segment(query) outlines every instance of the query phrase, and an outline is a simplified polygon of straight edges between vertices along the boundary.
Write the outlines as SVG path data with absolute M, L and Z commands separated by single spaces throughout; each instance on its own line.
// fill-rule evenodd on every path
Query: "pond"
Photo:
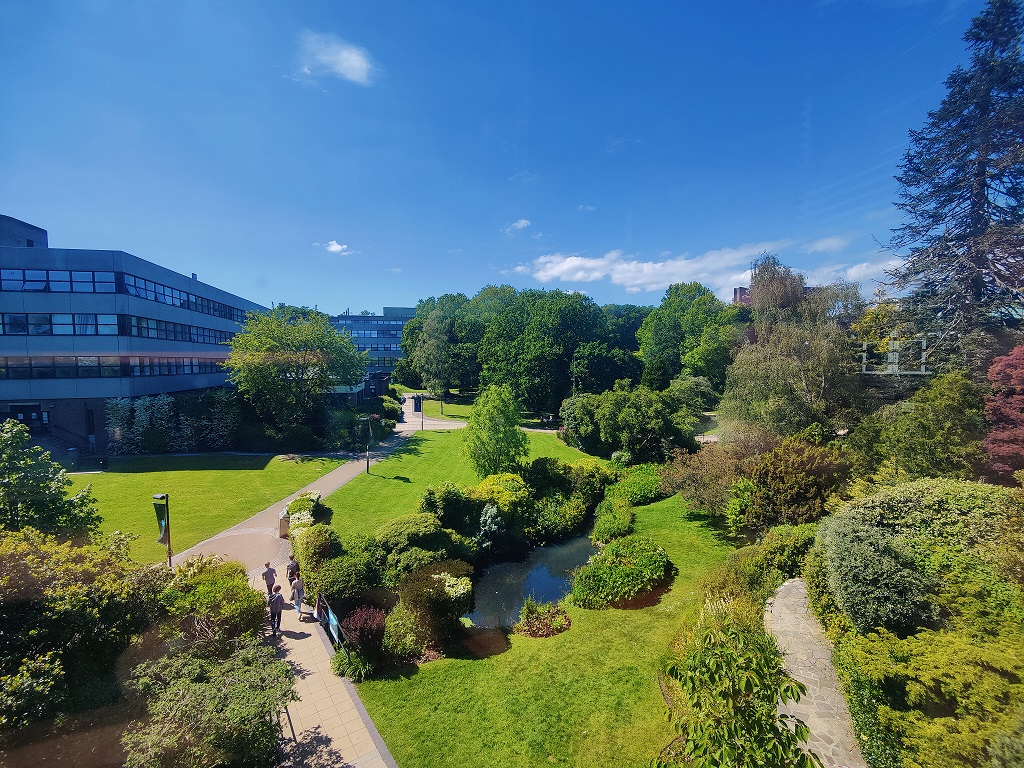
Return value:
M 570 591 L 570 573 L 583 564 L 597 551 L 587 536 L 580 536 L 563 543 L 533 549 L 524 562 L 508 562 L 498 563 L 486 569 L 475 586 L 475 610 L 467 617 L 478 627 L 510 626 L 519 621 L 519 614 L 527 596 L 531 596 L 539 602 L 554 602 L 564 597 Z

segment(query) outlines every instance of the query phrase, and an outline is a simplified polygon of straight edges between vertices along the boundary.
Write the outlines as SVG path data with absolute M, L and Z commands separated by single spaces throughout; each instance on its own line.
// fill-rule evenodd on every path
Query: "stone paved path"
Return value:
M 867 768 L 853 733 L 851 718 L 832 663 L 832 647 L 811 613 L 805 582 L 800 579 L 791 579 L 781 586 L 766 606 L 765 621 L 767 628 L 775 637 L 784 657 L 784 665 L 790 675 L 807 686 L 807 691 L 798 704 L 791 703 L 779 708 L 781 712 L 797 716 L 809 727 L 811 734 L 808 745 L 821 759 L 826 768 Z

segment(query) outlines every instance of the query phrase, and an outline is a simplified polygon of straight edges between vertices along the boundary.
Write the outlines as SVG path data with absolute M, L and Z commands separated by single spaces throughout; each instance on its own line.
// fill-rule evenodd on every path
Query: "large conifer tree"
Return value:
M 964 36 L 972 56 L 966 68 L 958 66 L 946 80 L 947 95 L 920 131 L 910 131 L 910 144 L 897 179 L 901 186 L 898 207 L 904 212 L 907 222 L 893 233 L 892 246 L 909 250 L 905 264 L 892 273 L 896 287 L 912 291 L 906 304 L 916 331 L 934 331 L 952 360 L 963 363 L 985 356 L 977 345 L 1019 324 L 1024 274 L 1024 61 L 1020 52 L 1024 17 L 1019 0 L 991 0 Z

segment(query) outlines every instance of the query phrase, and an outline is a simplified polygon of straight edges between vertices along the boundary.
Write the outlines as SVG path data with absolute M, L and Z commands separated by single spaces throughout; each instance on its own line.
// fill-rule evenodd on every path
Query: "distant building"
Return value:
M 744 286 L 743 286 L 733 288 L 733 297 L 732 304 L 741 304 L 747 306 L 752 306 L 752 300 L 749 288 Z
M 331 321 L 339 331 L 350 336 L 358 351 L 364 351 L 369 355 L 368 374 L 384 373 L 390 375 L 393 371 L 398 360 L 404 357 L 400 344 L 405 324 L 415 316 L 415 307 L 383 307 L 382 315 L 355 315 L 346 313 L 331 318 Z
M 220 364 L 229 353 L 226 343 L 238 331 L 247 311 L 267 311 L 263 306 L 199 281 L 121 251 L 49 248 L 46 230 L 6 216 L 0 216 L 0 420 L 12 418 L 86 450 L 105 450 L 105 399 L 205 389 L 225 385 L 228 376 Z

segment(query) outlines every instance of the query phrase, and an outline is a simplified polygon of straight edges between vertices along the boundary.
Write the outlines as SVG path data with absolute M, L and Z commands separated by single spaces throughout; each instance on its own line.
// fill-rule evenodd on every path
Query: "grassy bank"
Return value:
M 107 472 L 72 475 L 74 492 L 91 483 L 103 521 L 103 532 L 121 531 L 139 534 L 140 538 L 133 543 L 133 556 L 143 562 L 158 562 L 166 556 L 166 549 L 155 541 L 158 533 L 152 502 L 153 493 L 170 494 L 172 542 L 176 551 L 181 551 L 257 513 L 340 465 L 340 460 L 319 458 L 284 460 L 280 457 L 210 454 L 197 456 L 156 456 L 111 458 Z

